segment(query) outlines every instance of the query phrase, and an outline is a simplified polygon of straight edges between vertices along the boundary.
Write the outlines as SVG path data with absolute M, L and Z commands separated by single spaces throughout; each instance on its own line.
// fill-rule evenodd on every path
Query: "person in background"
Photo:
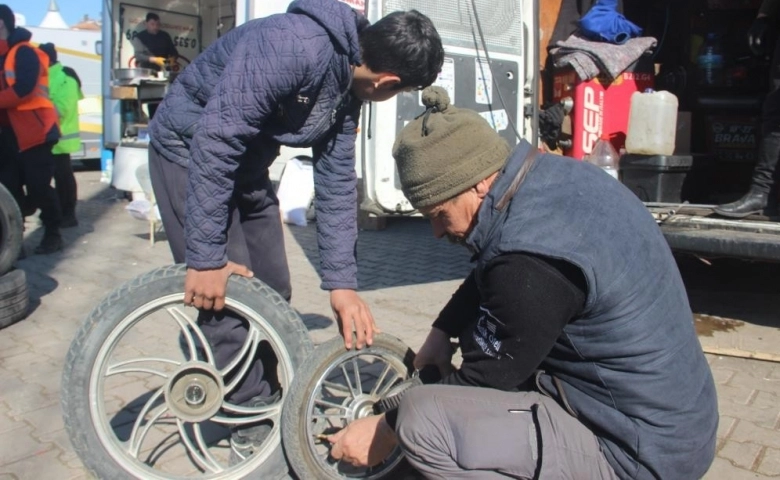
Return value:
M 44 235 L 35 253 L 48 254 L 61 250 L 63 245 L 60 232 L 61 210 L 57 195 L 51 184 L 54 172 L 54 160 L 52 148 L 60 138 L 57 112 L 49 96 L 48 66 L 49 58 L 45 53 L 30 44 L 31 32 L 15 25 L 14 12 L 6 4 L 0 4 L 0 59 L 3 69 L 0 79 L 0 139 L 4 144 L 4 150 L 10 153 L 10 158 L 3 159 L 0 179 L 17 199 L 21 207 L 25 204 L 23 190 L 27 189 L 27 197 L 32 208 L 41 210 L 40 219 L 44 227 Z
M 685 287 L 671 251 L 655 221 L 637 196 L 597 166 L 558 155 L 540 153 L 525 139 L 513 148 L 474 111 L 451 106 L 445 90 L 435 87 L 422 91 L 426 112 L 401 130 L 392 148 L 402 189 L 411 204 L 430 220 L 434 235 L 465 246 L 473 256 L 474 269 L 443 308 L 413 361 L 421 376 L 408 380 L 398 409 L 356 420 L 330 437 L 332 457 L 357 466 L 377 465 L 399 444 L 413 467 L 430 479 L 701 479 L 715 457 L 718 410 L 714 380 L 696 334 Z M 461 367 L 453 370 L 451 338 L 459 338 L 462 355 Z M 438 383 L 419 384 L 428 365 L 440 371 Z
M 748 192 L 737 201 L 718 206 L 714 211 L 719 215 L 731 218 L 742 218 L 755 214 L 764 213 L 776 216 L 780 211 L 780 171 L 777 167 L 780 156 L 780 37 L 777 26 L 778 14 L 780 10 L 780 0 L 763 0 L 758 13 L 748 33 L 748 42 L 752 52 L 759 57 L 769 54 L 770 33 L 773 29 L 777 40 L 774 46 L 774 51 L 771 62 L 771 90 L 763 100 L 761 119 L 761 139 L 759 144 L 758 159 L 754 169 Z
M 252 20 L 221 36 L 192 62 L 174 81 L 150 124 L 149 167 L 154 193 L 175 262 L 187 264 L 184 302 L 201 309 L 200 327 L 214 348 L 218 369 L 240 351 L 247 333 L 245 323 L 232 312 L 218 312 L 224 308 L 227 281 L 230 275 L 256 276 L 289 301 L 292 293 L 278 200 L 268 173 L 282 146 L 312 147 L 317 231 L 322 288 L 330 292 L 330 303 L 347 347 L 370 345 L 376 326 L 368 306 L 357 293 L 357 178 L 355 170 L 355 146 L 362 101 L 385 101 L 402 92 L 410 92 L 434 83 L 443 63 L 444 53 L 440 38 L 430 19 L 417 11 L 393 12 L 370 26 L 364 16 L 337 0 L 294 0 L 286 13 Z M 230 395 L 231 402 L 258 406 L 276 401 L 278 395 L 264 378 L 263 363 L 258 359 L 241 387 Z M 252 428 L 234 431 L 232 449 L 246 457 L 271 429 Z
M 178 57 L 178 52 L 170 35 L 165 31 L 161 29 L 161 23 L 159 15 L 151 12 L 146 14 L 145 23 L 145 29 L 137 34 L 132 41 L 137 68 L 149 68 L 156 71 L 164 70 L 167 59 Z
M 77 182 L 73 171 L 70 154 L 81 150 L 82 146 L 80 134 L 78 102 L 84 97 L 81 88 L 81 82 L 74 70 L 59 63 L 55 44 L 46 42 L 38 47 L 49 56 L 49 90 L 51 99 L 55 106 L 59 117 L 59 123 L 62 137 L 52 150 L 55 162 L 54 179 L 55 187 L 60 203 L 62 214 L 61 228 L 67 228 L 74 227 L 78 225 L 75 213 L 77 198 Z

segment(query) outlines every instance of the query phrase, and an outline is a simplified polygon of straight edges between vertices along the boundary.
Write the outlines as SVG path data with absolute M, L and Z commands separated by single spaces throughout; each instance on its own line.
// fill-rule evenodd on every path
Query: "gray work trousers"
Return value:
M 424 385 L 407 391 L 399 408 L 396 430 L 400 444 L 410 464 L 428 479 L 596 479 L 614 479 L 618 478 L 606 459 L 594 434 L 550 398 L 535 392 L 505 392 L 487 388 L 440 385 Z

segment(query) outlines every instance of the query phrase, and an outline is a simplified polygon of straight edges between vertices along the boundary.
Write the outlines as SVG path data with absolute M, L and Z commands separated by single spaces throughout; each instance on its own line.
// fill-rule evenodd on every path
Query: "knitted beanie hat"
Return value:
M 502 168 L 511 150 L 507 142 L 475 111 L 453 107 L 445 90 L 437 86 L 431 86 L 423 90 L 421 99 L 427 110 L 403 128 L 396 139 L 393 150 L 403 192 L 415 208 L 429 207 L 452 198 L 469 189 Z

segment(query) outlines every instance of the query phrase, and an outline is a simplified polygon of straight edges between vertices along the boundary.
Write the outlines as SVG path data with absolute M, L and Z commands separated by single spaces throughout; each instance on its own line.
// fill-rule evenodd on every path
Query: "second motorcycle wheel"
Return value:
M 318 435 L 335 433 L 353 421 L 374 414 L 373 407 L 390 389 L 410 376 L 413 369 L 412 362 L 415 354 L 401 341 L 391 335 L 380 334 L 375 336 L 372 346 L 359 350 L 345 350 L 342 337 L 337 337 L 316 347 L 313 353 L 306 359 L 297 373 L 282 411 L 282 443 L 290 466 L 300 480 L 357 478 L 364 479 L 400 479 L 411 470 L 405 461 L 401 449 L 397 447 L 384 462 L 372 468 L 357 468 L 345 463 L 335 461 L 329 456 L 330 445 L 317 439 Z

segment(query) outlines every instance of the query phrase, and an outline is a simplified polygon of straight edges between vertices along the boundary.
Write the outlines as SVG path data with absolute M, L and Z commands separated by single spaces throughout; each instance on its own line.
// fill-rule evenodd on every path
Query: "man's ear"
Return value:
M 484 179 L 477 184 L 473 187 L 475 190 L 478 198 L 483 199 L 488 193 L 493 182 L 493 176 Z
M 397 85 L 401 83 L 400 77 L 394 74 L 388 73 L 379 73 L 373 83 L 376 90 L 390 90 L 394 89 Z

